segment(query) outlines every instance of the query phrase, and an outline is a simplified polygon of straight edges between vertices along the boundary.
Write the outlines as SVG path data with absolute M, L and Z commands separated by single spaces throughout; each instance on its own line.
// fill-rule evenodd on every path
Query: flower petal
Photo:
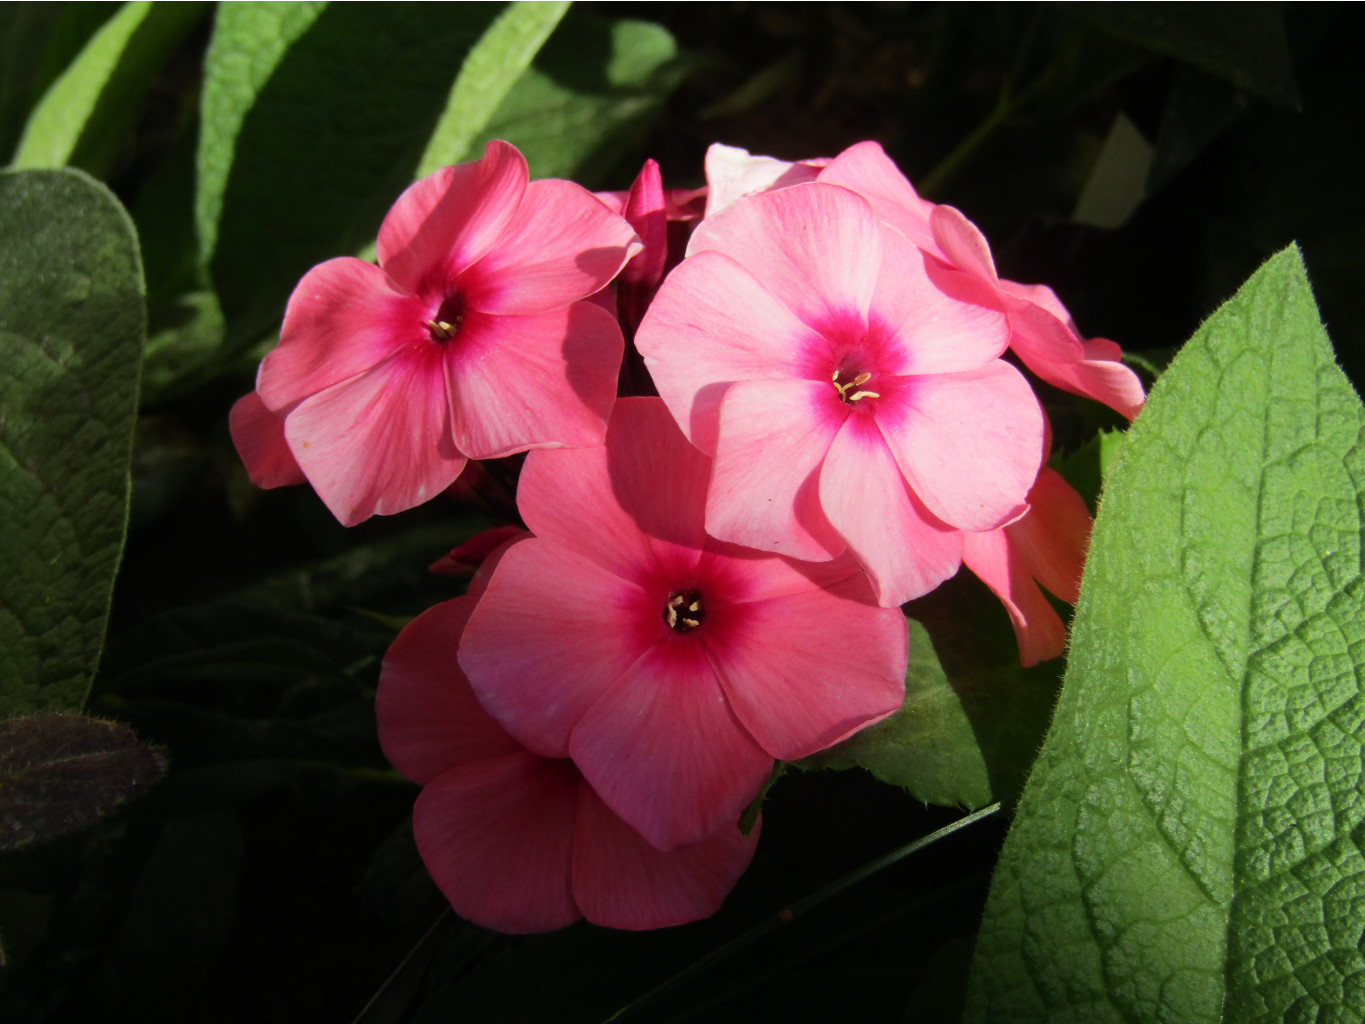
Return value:
M 998 278 L 988 243 L 978 228 L 953 206 L 935 205 L 931 213 L 930 222 L 935 241 L 948 262 L 960 269 L 985 280 L 995 282 Z
M 580 777 L 569 762 L 549 760 L 524 752 L 458 766 L 430 782 L 417 798 L 413 814 L 414 833 L 423 862 L 457 913 L 478 925 L 510 933 L 542 932 L 563 927 L 582 917 L 571 893 L 571 866 L 575 816 Z
M 701 841 L 737 819 L 763 786 L 772 769 L 772 757 L 761 749 L 738 722 L 701 647 L 691 637 L 675 636 L 650 648 L 588 712 L 574 731 L 570 745 L 570 755 L 605 803 L 658 849 L 669 850 Z
M 558 178 L 530 182 L 515 218 L 483 257 L 460 274 L 459 288 L 472 309 L 495 314 L 535 314 L 580 300 L 602 289 L 642 247 L 633 228 L 581 186 Z
M 781 761 L 804 758 L 895 712 L 903 702 L 908 646 L 907 622 L 898 608 L 877 608 L 865 580 L 856 577 L 828 589 L 810 590 L 775 599 L 715 610 L 719 628 L 703 637 L 703 645 L 739 720 L 764 749 Z
M 460 638 L 476 602 L 467 596 L 441 603 L 415 618 L 400 633 L 385 655 L 375 700 L 379 740 L 389 762 L 407 778 L 423 785 L 456 766 L 523 750 L 479 704 L 456 660 Z
M 978 369 L 959 373 L 904 378 L 905 386 L 891 401 L 882 400 L 875 409 L 877 424 L 912 490 L 934 515 L 950 525 L 977 532 L 996 528 L 1020 516 L 1026 508 L 1025 497 L 1037 475 L 1043 456 L 1043 416 L 1036 397 L 1020 372 L 998 359 Z
M 415 297 L 398 292 L 381 269 L 352 257 L 340 257 L 315 266 L 304 275 L 289 299 L 278 345 L 261 361 L 256 388 L 266 406 L 284 416 L 301 400 L 373 368 L 403 348 L 429 342 L 423 305 Z
M 924 594 L 955 573 L 960 565 L 961 540 L 958 532 L 936 519 L 910 490 L 871 416 L 851 416 L 832 444 L 821 471 L 819 495 L 826 514 L 864 568 L 882 606 L 893 607 Z
M 521 206 L 529 177 L 525 159 L 514 147 L 498 139 L 488 142 L 481 160 L 443 168 L 413 184 L 399 197 L 381 225 L 377 243 L 378 263 L 405 291 L 445 290 L 458 274 L 479 259 L 505 234 Z
M 733 823 L 724 826 L 713 836 L 666 853 L 655 848 L 606 806 L 585 781 L 579 795 L 573 854 L 572 883 L 575 900 L 589 921 L 607 927 L 630 930 L 661 928 L 706 918 L 716 911 L 752 859 L 762 825 L 757 825 L 746 838 Z
M 590 303 L 575 304 L 528 316 L 496 316 L 470 312 L 449 345 L 446 362 L 455 444 L 471 458 L 490 459 L 535 447 L 596 445 L 602 442 L 613 403 L 624 342 L 614 317 Z
M 286 417 L 285 434 L 295 458 L 324 503 L 344 525 L 353 525 L 377 514 L 392 514 L 411 508 L 439 494 L 458 476 L 466 461 L 452 441 L 440 349 L 429 343 L 401 352 L 361 375 L 335 385 L 301 403 Z
M 1066 602 L 1075 604 L 1079 597 L 1079 588 L 1093 523 L 1083 499 L 1058 472 L 1044 465 L 1028 497 L 1030 511 L 1026 516 L 1005 528 L 1011 548 L 1031 575 L 1052 593 Z
M 872 140 L 849 147 L 820 172 L 817 180 L 842 186 L 856 192 L 871 204 L 876 216 L 892 226 L 914 244 L 928 252 L 940 255 L 930 224 L 934 204 L 921 198 L 879 144 Z
M 822 166 L 830 161 L 825 157 L 812 161 L 790 162 L 766 156 L 756 156 L 741 148 L 713 142 L 708 148 L 705 157 L 705 174 L 708 186 L 705 216 L 711 217 L 741 197 L 815 180 Z
M 844 543 L 821 511 L 818 490 L 818 470 L 848 411 L 831 385 L 816 380 L 739 382 L 728 389 L 722 406 L 716 460 L 706 506 L 706 530 L 717 538 L 765 551 L 813 561 L 823 561 L 843 550 Z
M 963 562 L 1000 598 L 1008 613 L 1019 645 L 1021 664 L 1026 667 L 1060 656 L 1066 649 L 1066 627 L 1021 561 L 1006 535 L 1011 526 L 994 531 L 964 535 Z
M 252 391 L 235 402 L 229 416 L 230 433 L 235 447 L 247 471 L 250 481 L 258 487 L 268 489 L 304 483 L 306 478 L 294 457 L 285 438 L 283 419 L 268 409 L 257 392 Z

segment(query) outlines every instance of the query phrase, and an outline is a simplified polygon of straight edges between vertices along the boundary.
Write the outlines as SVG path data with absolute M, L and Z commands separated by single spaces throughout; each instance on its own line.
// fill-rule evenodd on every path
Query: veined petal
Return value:
M 315 266 L 304 275 L 289 299 L 278 345 L 261 361 L 256 388 L 267 408 L 283 415 L 299 402 L 327 388 L 374 368 L 402 348 L 428 341 L 421 300 L 396 290 L 382 269 L 351 257 L 339 257 Z
M 766 289 L 804 323 L 819 330 L 825 324 L 855 321 L 865 325 L 881 258 L 881 228 L 868 203 L 850 191 L 816 181 L 747 198 L 702 221 L 689 241 L 688 256 L 710 250 L 726 253 L 753 273 Z
M 1006 535 L 1011 526 L 998 530 L 964 535 L 963 561 L 992 591 L 1004 604 L 1015 632 L 1020 651 L 1021 664 L 1026 667 L 1060 656 L 1066 649 L 1066 627 L 1018 556 Z
M 820 497 L 825 512 L 866 571 L 882 607 L 893 607 L 929 592 L 959 569 L 961 550 L 961 534 L 934 517 L 911 491 L 870 415 L 851 416 L 833 442 L 820 475 Z
M 407 778 L 424 785 L 455 766 L 524 750 L 478 703 L 457 661 L 458 644 L 476 600 L 463 596 L 437 605 L 415 618 L 402 630 L 385 655 L 375 702 L 379 741 L 389 762 Z
M 928 252 L 940 255 L 930 224 L 934 204 L 921 198 L 879 144 L 872 140 L 849 147 L 820 172 L 817 180 L 842 186 L 859 194 L 870 203 L 877 217 L 892 226 L 914 244 Z
M 252 391 L 234 403 L 229 416 L 230 435 L 252 483 L 259 487 L 267 489 L 304 483 L 306 478 L 290 450 L 284 434 L 284 420 L 267 408 L 257 392 Z
M 573 897 L 589 921 L 602 926 L 630 930 L 655 929 L 694 921 L 713 915 L 751 861 L 761 829 L 758 824 L 746 838 L 733 823 L 704 840 L 665 853 L 655 848 L 606 806 L 586 782 L 582 782 L 577 809 L 572 874 Z
M 849 411 L 830 384 L 807 380 L 740 382 L 729 387 L 722 405 L 716 459 L 706 506 L 706 530 L 717 538 L 768 552 L 814 561 L 823 561 L 839 553 L 845 545 L 821 511 L 818 489 L 818 471 L 834 437 Z
M 649 649 L 610 692 L 597 701 L 574 730 L 570 745 L 570 755 L 604 802 L 659 850 L 673 850 L 702 840 L 738 819 L 771 773 L 772 757 L 761 749 L 738 722 L 700 645 L 688 637 L 676 636 Z
M 1093 524 L 1083 499 L 1055 470 L 1044 465 L 1028 497 L 1030 511 L 1026 516 L 1004 528 L 1014 557 L 1049 591 L 1069 604 L 1078 601 L 1080 583 Z
M 988 243 L 978 228 L 954 207 L 939 204 L 932 209 L 930 221 L 935 241 L 948 262 L 960 269 L 994 283 L 998 278 Z
M 830 345 L 821 334 L 801 321 L 732 256 L 708 250 L 687 258 L 667 276 L 641 323 L 634 340 L 662 397 L 687 437 L 704 452 L 714 453 L 721 400 L 729 383 L 746 380 L 776 380 L 813 377 L 830 359 Z
M 1036 478 L 1043 455 L 1043 415 L 1033 392 L 1019 371 L 998 359 L 978 369 L 960 373 L 909 377 L 892 401 L 881 401 L 875 409 L 876 422 L 912 490 L 934 515 L 950 525 L 975 532 L 993 529 L 1017 518 L 1026 508 L 1026 494 Z
M 399 353 L 365 373 L 331 387 L 299 404 L 286 418 L 285 434 L 296 460 L 323 501 L 343 525 L 353 525 L 377 514 L 392 514 L 411 508 L 441 493 L 458 475 L 467 461 L 452 440 L 441 353 L 435 344 L 424 343 Z
M 571 868 L 577 796 L 581 780 L 571 764 L 549 760 L 524 752 L 458 766 L 430 782 L 418 796 L 413 813 L 414 833 L 422 859 L 440 889 L 460 916 L 483 926 L 510 933 L 542 932 L 563 927 L 582 917 L 572 895 Z
M 504 552 L 470 620 L 460 644 L 459 662 L 480 702 L 499 723 L 529 749 L 546 757 L 566 757 L 569 751 L 569 736 L 590 707 L 609 691 L 663 630 L 662 611 L 640 588 L 606 572 L 579 555 L 537 537 L 516 542 Z
M 454 442 L 472 458 L 490 459 L 535 447 L 596 445 L 602 442 L 612 407 L 624 344 L 619 326 L 611 315 L 590 303 L 580 302 L 531 316 L 497 316 L 470 312 L 448 345 L 446 363 Z
M 716 611 L 725 620 L 701 641 L 739 720 L 764 749 L 780 760 L 796 760 L 823 749 L 901 708 L 909 644 L 906 622 L 899 608 L 877 608 L 864 580 L 855 578 L 827 589 L 807 591 Z
M 483 159 L 441 169 L 411 185 L 397 200 L 381 225 L 376 246 L 380 265 L 406 291 L 415 292 L 448 286 L 462 270 L 481 258 L 508 229 L 522 203 L 529 177 L 525 160 L 515 147 L 498 139 L 487 143 Z
M 460 274 L 460 289 L 472 309 L 488 313 L 525 315 L 539 313 L 583 299 L 605 287 L 642 245 L 626 219 L 612 212 L 578 184 L 558 179 L 531 181 L 514 220 L 482 258 Z

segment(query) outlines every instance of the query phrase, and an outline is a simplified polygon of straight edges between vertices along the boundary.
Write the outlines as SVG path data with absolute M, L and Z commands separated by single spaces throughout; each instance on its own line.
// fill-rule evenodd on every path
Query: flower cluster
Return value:
M 278 347 L 262 362 L 255 390 L 232 409 L 231 432 L 253 481 L 267 487 L 307 481 L 344 525 L 401 511 L 468 482 L 476 461 L 527 451 L 515 491 L 519 518 L 437 561 L 439 572 L 481 562 L 466 595 L 431 609 L 405 627 L 385 658 L 376 702 L 380 743 L 397 770 L 424 787 L 413 814 L 418 846 L 431 873 L 461 915 L 502 931 L 543 931 L 582 918 L 618 928 L 658 928 L 711 914 L 749 863 L 760 830 L 738 827 L 779 761 L 803 759 L 896 712 L 904 697 L 908 629 L 900 607 L 968 566 L 1003 600 L 1027 664 L 1062 654 L 1066 628 L 1040 588 L 1074 602 L 1091 522 L 1082 499 L 1046 464 L 1051 434 L 1025 372 L 1134 417 L 1144 393 L 1111 341 L 1083 339 L 1052 291 L 999 279 L 984 237 L 957 210 L 921 199 L 876 143 L 860 143 L 834 158 L 789 163 L 717 145 L 708 153 L 706 189 L 668 192 L 652 160 L 627 192 L 593 195 L 568 181 L 529 181 L 524 160 L 508 143 L 492 142 L 481 160 L 437 172 L 404 192 L 380 228 L 377 265 L 342 257 L 309 270 L 289 301 Z

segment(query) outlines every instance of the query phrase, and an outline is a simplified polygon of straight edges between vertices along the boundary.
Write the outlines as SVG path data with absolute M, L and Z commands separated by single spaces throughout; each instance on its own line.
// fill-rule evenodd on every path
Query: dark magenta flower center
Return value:
M 687 633 L 699 627 L 704 620 L 704 612 L 700 592 L 690 590 L 671 593 L 663 611 L 663 618 L 669 627 L 679 633 Z
M 454 338 L 464 318 L 466 306 L 463 296 L 457 292 L 445 297 L 441 303 L 434 317 L 424 322 L 433 341 L 448 341 Z

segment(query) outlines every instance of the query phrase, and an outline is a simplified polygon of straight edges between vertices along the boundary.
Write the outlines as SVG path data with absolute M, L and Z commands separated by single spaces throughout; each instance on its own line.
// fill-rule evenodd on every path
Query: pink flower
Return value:
M 603 448 L 530 453 L 519 485 L 519 507 L 534 536 L 506 548 L 469 623 L 458 657 L 481 703 L 521 744 L 544 757 L 571 757 L 606 804 L 660 850 L 678 849 L 732 825 L 768 779 L 774 758 L 798 759 L 834 743 L 901 706 L 908 634 L 900 611 L 875 607 L 862 573 L 851 559 L 804 565 L 713 540 L 702 529 L 711 460 L 687 443 L 658 398 L 622 398 L 616 405 Z
M 285 439 L 283 420 L 268 409 L 257 392 L 252 391 L 235 402 L 229 414 L 230 435 L 252 483 L 264 490 L 304 483 L 306 479 Z
M 803 559 L 826 559 L 848 547 L 867 571 L 881 603 L 891 607 L 927 592 L 959 569 L 963 531 L 991 531 L 1023 515 L 1043 454 L 1043 418 L 1037 401 L 1022 374 L 998 358 L 1009 341 L 1008 325 L 988 288 L 922 252 L 878 217 L 867 200 L 845 188 L 813 182 L 739 200 L 698 226 L 686 260 L 665 280 L 636 338 L 662 398 L 694 444 L 715 457 L 705 528 L 718 538 Z
M 1092 525 L 1084 500 L 1056 471 L 1044 466 L 1028 496 L 1030 510 L 1023 518 L 998 530 L 964 536 L 963 562 L 1004 602 L 1017 638 L 1024 667 L 1064 654 L 1067 628 L 1039 588 L 1040 584 L 1064 602 L 1076 603 Z
M 457 663 L 457 649 L 476 599 L 466 597 L 449 601 L 422 614 L 404 629 L 385 657 L 376 702 L 379 736 L 387 758 L 408 778 L 424 786 L 414 808 L 414 835 L 427 869 L 458 913 L 480 925 L 516 934 L 560 928 L 582 917 L 608 927 L 639 930 L 685 923 L 713 914 L 749 863 L 758 838 L 758 827 L 747 838 L 733 825 L 690 845 L 665 854 L 649 844 L 606 806 L 570 760 L 538 757 L 509 736 L 479 705 Z M 553 683 L 553 675 L 538 670 L 537 684 Z
M 413 507 L 447 488 L 469 459 L 488 459 L 537 447 L 600 444 L 612 403 L 623 342 L 612 316 L 583 299 L 605 286 L 639 245 L 629 225 L 576 184 L 554 179 L 529 182 L 525 160 L 511 145 L 492 141 L 479 161 L 443 169 L 409 187 L 385 218 L 378 237 L 379 267 L 347 256 L 320 264 L 303 277 L 288 303 L 279 345 L 262 362 L 256 388 L 266 407 L 284 419 L 286 439 L 297 463 L 334 515 L 346 525 Z

